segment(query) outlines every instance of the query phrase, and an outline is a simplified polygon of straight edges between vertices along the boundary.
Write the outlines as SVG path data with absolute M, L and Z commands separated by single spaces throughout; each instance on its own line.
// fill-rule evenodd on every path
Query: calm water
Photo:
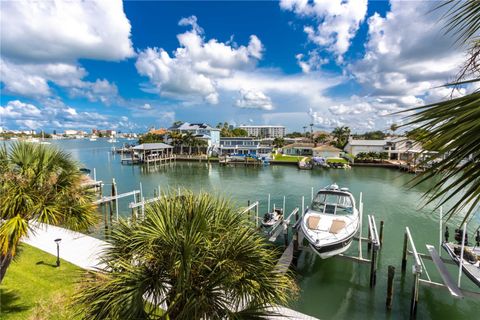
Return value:
M 420 198 L 425 185 L 410 189 L 405 186 L 412 176 L 395 170 L 380 168 L 354 168 L 350 170 L 324 170 L 302 171 L 293 166 L 273 166 L 261 168 L 227 167 L 204 163 L 180 163 L 151 170 L 141 166 L 120 165 L 120 156 L 110 154 L 111 144 L 100 138 L 96 143 L 85 140 L 66 140 L 55 142 L 90 169 L 96 168 L 97 179 L 106 182 L 116 179 L 119 193 L 138 189 L 141 181 L 145 197 L 152 197 L 154 188 L 184 187 L 195 190 L 204 190 L 228 196 L 243 206 L 249 201 L 261 200 L 261 213 L 266 210 L 267 195 L 271 193 L 272 203 L 281 206 L 285 194 L 288 212 L 301 205 L 301 196 L 306 196 L 306 206 L 310 200 L 310 191 L 312 186 L 316 189 L 335 182 L 341 186 L 348 186 L 358 200 L 359 193 L 363 192 L 365 213 L 374 213 L 378 224 L 380 220 L 385 220 L 385 238 L 378 265 L 377 286 L 372 291 L 369 287 L 369 265 L 362 265 L 338 259 L 320 260 L 314 254 L 306 252 L 301 254 L 297 271 L 298 282 L 301 290 L 299 299 L 291 306 L 297 310 L 322 319 L 408 319 L 412 280 L 410 256 L 406 276 L 400 276 L 400 267 L 404 227 L 409 226 L 420 252 L 426 252 L 425 243 L 438 245 L 438 213 L 432 213 L 431 207 L 422 208 Z M 469 298 L 455 300 L 444 290 L 421 287 L 418 319 L 458 319 L 477 318 L 480 314 L 480 300 Z M 395 291 L 392 313 L 387 313 L 385 309 L 387 265 L 396 266 Z M 430 276 L 434 281 L 441 282 L 433 264 L 425 261 Z M 133 199 L 128 199 L 120 203 L 121 215 L 131 214 L 126 205 Z M 462 287 L 476 290 L 474 286 L 463 276 Z M 455 221 L 450 223 L 451 231 L 456 226 Z M 469 229 L 476 227 L 472 224 Z

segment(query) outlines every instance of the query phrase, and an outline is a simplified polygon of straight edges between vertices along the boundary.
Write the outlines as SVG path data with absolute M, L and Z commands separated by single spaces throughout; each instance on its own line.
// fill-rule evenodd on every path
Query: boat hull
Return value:
M 353 234 L 348 238 L 347 238 L 342 241 L 322 246 L 315 246 L 314 244 L 310 243 L 311 248 L 321 259 L 325 259 L 341 254 L 347 250 L 348 250 L 351 245 L 353 240 L 354 234 Z

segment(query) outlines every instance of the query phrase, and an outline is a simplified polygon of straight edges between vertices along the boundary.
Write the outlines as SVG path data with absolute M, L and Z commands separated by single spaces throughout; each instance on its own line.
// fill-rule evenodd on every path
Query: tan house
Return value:
M 333 146 L 324 144 L 326 145 L 321 145 L 313 148 L 313 157 L 332 158 L 340 158 L 340 156 L 342 152 L 342 150 Z

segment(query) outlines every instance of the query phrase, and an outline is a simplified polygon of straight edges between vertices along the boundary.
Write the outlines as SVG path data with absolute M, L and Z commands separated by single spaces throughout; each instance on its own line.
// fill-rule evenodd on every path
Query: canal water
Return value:
M 153 197 L 154 189 L 187 188 L 197 191 L 202 190 L 229 197 L 241 206 L 245 206 L 248 200 L 261 202 L 261 213 L 266 211 L 268 194 L 271 194 L 272 205 L 281 206 L 285 195 L 287 213 L 301 205 L 301 197 L 305 196 L 307 205 L 310 200 L 311 187 L 318 189 L 335 182 L 342 187 L 348 187 L 358 201 L 359 193 L 363 193 L 365 214 L 374 214 L 378 225 L 381 219 L 385 222 L 384 244 L 380 252 L 376 288 L 369 289 L 369 265 L 356 263 L 336 258 L 321 260 L 312 253 L 304 252 L 300 256 L 296 273 L 300 290 L 299 298 L 291 304 L 291 308 L 321 319 L 408 319 L 413 278 L 411 272 L 412 257 L 410 256 L 406 274 L 402 277 L 400 269 L 404 230 L 409 226 L 419 251 L 426 252 L 425 244 L 431 244 L 437 247 L 439 239 L 438 212 L 432 212 L 432 207 L 423 207 L 422 195 L 427 185 L 411 188 L 407 185 L 413 175 L 385 168 L 355 167 L 349 170 L 320 169 L 309 171 L 302 171 L 293 166 L 282 165 L 257 168 L 235 167 L 226 167 L 215 164 L 178 162 L 174 165 L 153 167 L 120 165 L 120 155 L 114 155 L 109 151 L 113 145 L 104 139 L 93 142 L 86 140 L 63 140 L 53 142 L 70 153 L 87 168 L 96 168 L 97 180 L 105 181 L 107 190 L 112 178 L 116 179 L 119 193 L 138 189 L 141 182 L 145 198 Z M 460 300 L 452 298 L 446 290 L 427 288 L 422 286 L 420 290 L 420 300 L 418 308 L 418 319 L 478 319 L 480 315 L 480 299 L 466 298 Z M 386 312 L 385 305 L 388 264 L 396 267 L 393 308 L 391 312 Z M 441 280 L 433 264 L 425 261 L 431 279 L 437 282 Z M 128 206 L 130 198 L 118 203 L 123 216 L 131 215 Z M 480 291 L 463 276 L 462 287 Z M 460 224 L 458 219 L 447 222 L 451 231 Z M 480 222 L 478 218 L 469 227 L 470 235 Z M 456 280 L 458 269 L 453 266 L 448 266 Z M 349 252 L 353 254 L 358 246 L 354 243 Z M 120 140 L 116 145 L 121 146 L 125 141 Z

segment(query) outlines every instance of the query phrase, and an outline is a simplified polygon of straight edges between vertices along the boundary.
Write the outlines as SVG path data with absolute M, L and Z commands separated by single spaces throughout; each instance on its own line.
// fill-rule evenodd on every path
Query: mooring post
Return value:
M 380 236 L 379 234 L 380 240 L 379 238 L 380 245 L 383 245 L 383 236 L 384 226 L 384 222 L 382 219 L 380 222 Z
M 388 274 L 387 289 L 386 306 L 387 310 L 391 310 L 392 309 L 393 297 L 393 292 L 394 292 L 393 288 L 393 284 L 395 272 L 395 267 L 391 265 L 389 265 L 388 268 Z
M 419 273 L 416 271 L 414 271 L 414 280 L 412 289 L 412 293 L 410 311 L 410 319 L 414 319 L 416 318 L 418 302 L 419 298 Z
M 370 288 L 371 288 L 375 287 L 376 283 L 376 279 L 377 263 L 377 246 L 375 245 L 374 244 L 373 249 L 371 255 L 371 259 L 370 278 Z
M 284 236 L 284 241 L 285 247 L 288 247 L 288 226 L 283 220 L 282 224 Z
M 106 208 L 104 204 L 105 203 L 102 203 L 100 204 L 102 213 L 104 217 L 104 223 L 105 233 L 105 237 L 107 237 L 108 230 L 108 226 L 107 213 Z
M 405 273 L 407 264 L 407 258 L 408 240 L 408 236 L 406 230 L 404 236 L 403 248 L 402 257 L 402 261 L 401 272 L 404 273 Z

